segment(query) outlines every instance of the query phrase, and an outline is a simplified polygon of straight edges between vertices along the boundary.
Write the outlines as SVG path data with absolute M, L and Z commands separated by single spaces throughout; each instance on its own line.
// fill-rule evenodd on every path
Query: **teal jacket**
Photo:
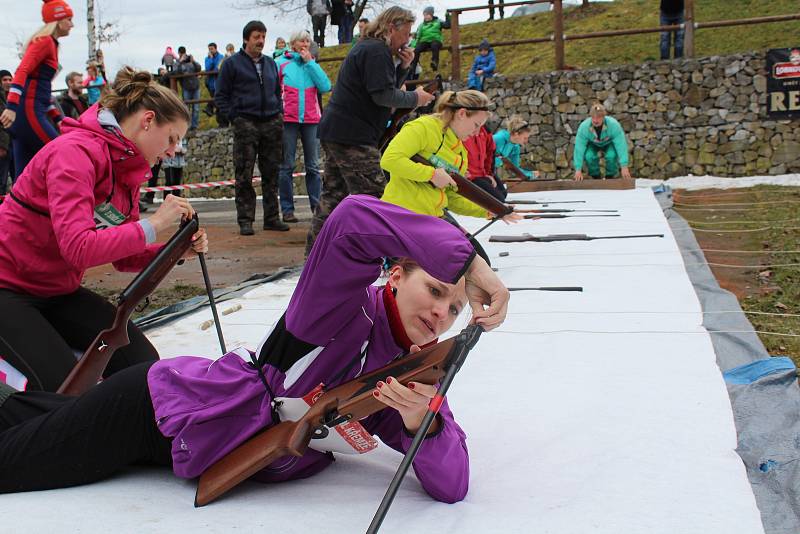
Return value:
M 495 159 L 495 168 L 499 168 L 503 166 L 502 160 L 499 156 L 501 155 L 505 157 L 520 169 L 525 174 L 528 179 L 534 179 L 533 171 L 524 169 L 520 165 L 521 156 L 520 145 L 511 142 L 510 137 L 510 132 L 503 129 L 494 134 L 493 138 L 496 146 L 495 153 L 497 156 Z
M 576 137 L 573 159 L 573 165 L 576 170 L 580 170 L 583 166 L 585 153 L 589 146 L 596 150 L 603 150 L 612 145 L 617 153 L 620 166 L 627 167 L 629 163 L 628 154 L 628 146 L 623 129 L 618 121 L 612 117 L 606 116 L 599 137 L 591 123 L 591 118 L 585 119 L 579 126 Z

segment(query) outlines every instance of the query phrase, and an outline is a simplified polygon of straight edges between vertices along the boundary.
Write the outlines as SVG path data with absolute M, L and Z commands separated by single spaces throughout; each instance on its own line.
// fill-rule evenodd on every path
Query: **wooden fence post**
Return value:
M 694 36 L 695 32 L 694 23 L 694 15 L 693 11 L 694 7 L 694 0 L 685 0 L 684 11 L 685 32 L 684 35 L 684 57 L 692 58 L 695 54 L 694 49 Z
M 565 65 L 564 48 L 563 17 L 563 11 L 562 0 L 553 0 L 553 15 L 554 33 L 553 37 L 555 50 L 555 66 L 556 70 L 563 70 Z
M 460 10 L 451 10 L 451 29 L 451 79 L 456 82 L 460 81 L 460 47 L 459 24 L 459 20 Z

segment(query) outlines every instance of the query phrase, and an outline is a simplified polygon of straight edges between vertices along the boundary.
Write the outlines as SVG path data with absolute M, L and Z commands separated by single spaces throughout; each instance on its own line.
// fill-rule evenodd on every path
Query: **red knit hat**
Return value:
M 45 0 L 42 9 L 42 17 L 44 22 L 47 23 L 56 22 L 65 19 L 73 17 L 73 11 L 65 0 Z

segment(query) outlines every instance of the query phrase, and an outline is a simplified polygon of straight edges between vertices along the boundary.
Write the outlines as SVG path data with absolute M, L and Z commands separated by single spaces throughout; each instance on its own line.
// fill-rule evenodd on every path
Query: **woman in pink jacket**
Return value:
M 0 211 L 0 356 L 27 378 L 27 389 L 55 391 L 76 363 L 73 349 L 84 351 L 100 331 L 111 326 L 116 310 L 106 299 L 80 286 L 84 272 L 90 267 L 111 263 L 120 271 L 139 271 L 152 260 L 161 247 L 154 243 L 157 232 L 172 229 L 180 219 L 194 214 L 187 200 L 171 195 L 149 219 L 139 220 L 139 185 L 149 177 L 150 168 L 161 157 L 170 157 L 187 130 L 189 115 L 185 106 L 174 93 L 152 81 L 150 73 L 122 69 L 111 91 L 77 120 L 64 119 L 61 135 L 38 152 L 19 178 Z M 105 371 L 108 375 L 136 363 L 159 359 L 156 350 L 132 323 L 127 326 L 131 344 L 117 351 Z M 200 253 L 208 248 L 204 230 L 198 231 L 192 248 Z

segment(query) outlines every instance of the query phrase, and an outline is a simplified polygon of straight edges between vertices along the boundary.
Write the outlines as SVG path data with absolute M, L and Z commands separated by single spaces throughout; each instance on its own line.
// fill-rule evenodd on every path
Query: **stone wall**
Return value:
M 690 174 L 699 175 L 738 176 L 800 172 L 800 121 L 777 121 L 766 118 L 766 63 L 764 51 L 729 56 L 657 62 L 583 71 L 567 71 L 488 80 L 486 90 L 500 119 L 519 113 L 533 126 L 529 144 L 523 150 L 523 162 L 530 167 L 539 168 L 546 177 L 568 177 L 573 173 L 571 162 L 575 133 L 580 122 L 587 118 L 589 106 L 594 99 L 601 101 L 625 129 L 631 151 L 631 171 L 635 177 L 660 178 Z
M 765 55 L 763 51 L 729 56 L 656 62 L 582 71 L 568 71 L 489 79 L 486 90 L 500 119 L 519 113 L 533 126 L 530 141 L 523 149 L 523 166 L 540 169 L 545 177 L 570 177 L 573 173 L 571 162 L 575 133 L 580 122 L 586 118 L 591 101 L 600 100 L 625 129 L 629 141 L 632 175 L 645 178 L 665 178 L 681 175 L 741 176 L 800 172 L 800 121 L 777 121 L 766 118 L 766 88 Z M 213 181 L 233 178 L 231 129 L 216 129 L 197 133 L 188 142 L 187 182 Z M 305 194 L 303 178 L 295 178 L 296 194 Z M 302 170 L 302 151 L 299 143 L 296 170 Z

